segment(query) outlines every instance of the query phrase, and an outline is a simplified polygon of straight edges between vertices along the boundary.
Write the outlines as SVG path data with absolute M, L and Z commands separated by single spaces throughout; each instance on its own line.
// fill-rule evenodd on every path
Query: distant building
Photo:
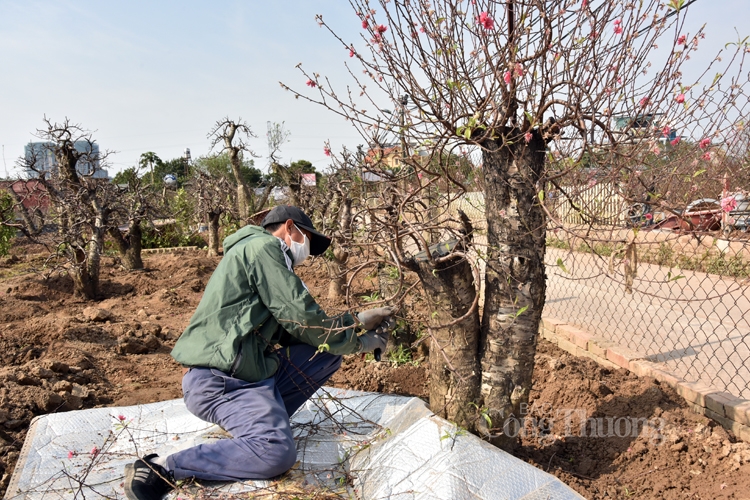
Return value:
M 28 180 L 0 181 L 0 192 L 7 191 L 13 191 L 26 209 L 31 210 L 40 210 L 44 212 L 48 209 L 50 202 L 48 193 L 45 187 L 39 180 L 33 179 Z
M 29 179 L 38 178 L 40 172 L 44 172 L 53 173 L 57 171 L 58 165 L 54 153 L 54 144 L 50 142 L 33 142 L 25 145 L 25 156 L 27 164 L 34 161 L 36 170 L 27 167 L 24 171 Z M 108 179 L 108 173 L 106 169 L 101 168 L 99 158 L 99 148 L 98 144 L 85 141 L 77 141 L 73 144 L 76 150 L 83 153 L 88 153 L 93 160 L 82 159 L 76 164 L 76 169 L 79 174 L 88 176 L 99 179 Z
M 677 130 L 669 127 L 665 128 L 662 122 L 662 114 L 658 113 L 648 113 L 640 115 L 618 115 L 613 117 L 614 130 L 617 132 L 626 133 L 633 137 L 653 137 L 663 142 L 671 141 L 677 138 Z

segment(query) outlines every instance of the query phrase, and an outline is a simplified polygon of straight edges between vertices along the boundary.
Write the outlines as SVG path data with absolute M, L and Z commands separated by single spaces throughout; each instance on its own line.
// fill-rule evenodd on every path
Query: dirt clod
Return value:
M 88 307 L 83 310 L 82 314 L 85 319 L 89 321 L 100 322 L 104 322 L 112 319 L 113 317 L 112 312 L 105 309 L 94 307 Z

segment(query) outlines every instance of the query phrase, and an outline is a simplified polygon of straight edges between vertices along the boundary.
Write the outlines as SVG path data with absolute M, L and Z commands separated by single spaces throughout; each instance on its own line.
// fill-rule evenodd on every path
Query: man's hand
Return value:
M 385 351 L 388 339 L 391 334 L 387 331 L 383 332 L 379 329 L 377 330 L 370 330 L 359 336 L 359 338 L 361 345 L 359 352 L 362 353 L 374 353 L 377 349 L 381 352 Z
M 388 318 L 396 312 L 396 308 L 388 306 L 384 307 L 376 308 L 363 311 L 357 314 L 357 318 L 365 330 L 373 330 L 381 325 Z

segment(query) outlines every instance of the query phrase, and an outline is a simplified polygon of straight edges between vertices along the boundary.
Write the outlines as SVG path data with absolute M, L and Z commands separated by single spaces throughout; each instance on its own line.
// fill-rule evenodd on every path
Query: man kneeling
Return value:
M 285 472 L 295 464 L 297 455 L 289 418 L 341 365 L 341 355 L 385 349 L 389 330 L 393 308 L 383 307 L 360 312 L 355 318 L 348 313 L 330 317 L 323 312 L 293 269 L 311 255 L 320 255 L 329 247 L 331 239 L 315 230 L 309 217 L 297 207 L 279 206 L 270 211 L 260 226 L 247 225 L 224 241 L 224 256 L 207 284 L 205 292 L 189 324 L 172 351 L 173 358 L 186 367 L 182 383 L 185 405 L 193 414 L 226 430 L 233 438 L 193 447 L 168 456 L 149 455 L 126 466 L 124 488 L 130 500 L 159 499 L 174 488 L 175 481 L 188 478 L 222 481 L 237 481 L 272 478 Z M 321 344 L 327 344 L 326 352 L 317 352 Z M 357 337 L 359 327 L 367 332 Z

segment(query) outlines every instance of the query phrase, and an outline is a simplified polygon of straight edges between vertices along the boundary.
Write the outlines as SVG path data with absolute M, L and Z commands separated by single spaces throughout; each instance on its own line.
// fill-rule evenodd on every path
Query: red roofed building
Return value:
M 49 208 L 50 200 L 47 191 L 43 184 L 38 179 L 27 179 L 29 180 L 0 181 L 0 189 L 4 191 L 12 190 L 17 196 L 16 198 L 20 198 L 24 207 L 30 210 L 34 210 L 38 209 L 44 212 Z

